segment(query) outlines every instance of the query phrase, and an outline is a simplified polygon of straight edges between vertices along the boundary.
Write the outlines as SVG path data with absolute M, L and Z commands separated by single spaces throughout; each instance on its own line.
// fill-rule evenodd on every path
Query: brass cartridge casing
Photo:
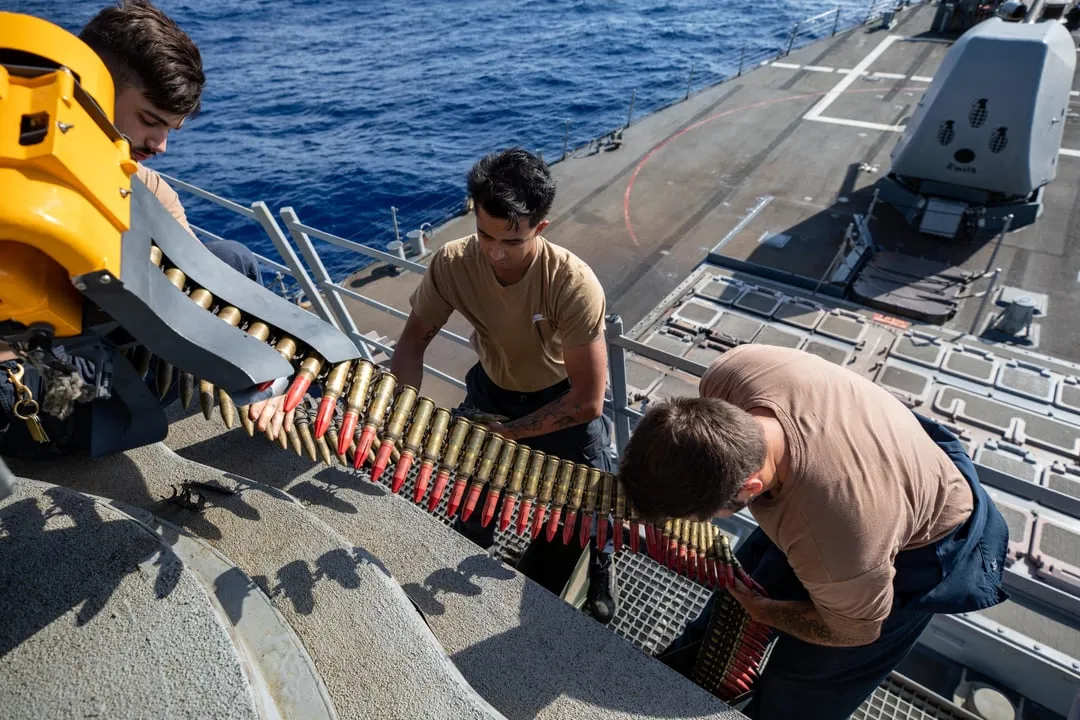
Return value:
M 403 385 L 394 401 L 392 412 L 384 430 L 383 440 L 390 440 L 396 442 L 401 436 L 418 394 L 416 389 L 411 386 Z
M 413 409 L 411 423 L 404 442 L 404 449 L 415 455 L 419 451 L 425 434 L 431 421 L 435 406 L 433 400 L 422 396 L 416 402 Z
M 454 470 L 457 466 L 459 457 L 467 435 L 470 429 L 471 423 L 463 418 L 458 418 L 452 428 L 443 453 L 439 461 L 442 470 Z
M 530 501 L 535 499 L 539 484 L 542 470 L 546 457 L 544 452 L 535 451 L 532 455 L 530 464 L 526 473 L 523 494 L 523 498 Z
M 449 411 L 443 408 L 437 408 L 434 413 L 429 433 L 423 451 L 423 461 L 431 463 L 437 462 L 441 454 L 442 446 L 449 426 L 450 416 Z
M 524 478 L 528 468 L 532 450 L 524 445 L 519 445 L 516 452 L 508 488 L 508 492 L 516 494 L 520 493 L 523 488 Z
M 480 463 L 476 471 L 476 482 L 482 485 L 487 483 L 491 478 L 491 474 L 495 467 L 496 463 L 499 459 L 504 441 L 502 437 L 498 435 L 491 435 L 484 449 Z
M 546 459 L 542 474 L 542 478 L 537 496 L 537 501 L 542 504 L 550 502 L 553 494 L 555 484 L 558 474 L 559 467 L 561 463 L 561 459 L 553 455 L 549 455 Z
M 590 467 L 583 465 L 576 465 L 575 467 L 572 485 L 567 504 L 569 509 L 574 511 L 578 510 L 581 506 L 588 482 L 587 483 Z
M 567 500 L 574 474 L 575 465 L 572 461 L 562 460 L 559 467 L 558 480 L 557 478 L 553 499 L 553 504 L 557 507 L 562 507 L 566 505 Z
M 480 451 L 489 432 L 483 426 L 477 425 L 473 425 L 466 444 L 465 449 L 458 468 L 458 479 L 470 477 L 473 473 L 480 454 Z
M 514 441 L 505 439 L 502 443 L 501 453 L 491 481 L 491 491 L 496 492 L 501 491 L 505 486 L 519 445 Z M 501 440 L 501 436 L 495 436 Z

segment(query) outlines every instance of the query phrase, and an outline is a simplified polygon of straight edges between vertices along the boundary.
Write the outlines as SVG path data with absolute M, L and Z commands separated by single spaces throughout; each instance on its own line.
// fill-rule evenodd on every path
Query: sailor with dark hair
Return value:
M 592 270 L 580 258 L 542 237 L 557 188 L 542 159 L 520 148 L 489 154 L 474 165 L 468 176 L 468 192 L 474 204 L 476 233 L 448 243 L 435 253 L 418 289 L 411 298 L 412 310 L 392 356 L 391 370 L 403 384 L 421 386 L 424 354 L 429 344 L 456 309 L 475 328 L 470 342 L 480 359 L 467 373 L 465 407 L 504 418 L 488 425 L 503 436 L 540 451 L 607 471 L 611 468 L 610 440 L 602 413 L 607 374 L 604 292 Z M 518 564 L 521 571 L 557 594 L 561 592 L 581 554 L 557 540 L 549 544 L 542 536 L 531 544 Z M 610 547 L 597 548 L 595 536 L 590 545 L 589 613 L 606 624 L 615 614 L 616 601 Z M 454 527 L 486 549 L 494 544 L 494 522 L 484 529 L 476 512 L 466 523 L 458 519 Z M 486 488 L 476 507 L 485 505 Z
M 169 132 L 180 129 L 188 118 L 199 112 L 205 79 L 200 52 L 194 42 L 176 23 L 147 0 L 122 0 L 118 5 L 105 8 L 89 21 L 78 36 L 99 56 L 113 77 L 115 94 L 114 126 L 129 140 L 132 158 L 138 162 L 136 177 L 143 182 L 184 229 L 192 232 L 176 192 L 155 172 L 142 163 L 166 151 Z M 28 387 L 38 402 L 44 397 L 44 383 L 34 366 L 21 362 L 9 347 L 0 341 L 0 454 L 29 458 L 49 457 L 87 448 L 89 433 L 89 414 L 79 410 L 60 419 L 45 412 L 38 413 L 50 440 L 37 443 L 30 435 L 27 425 L 15 417 L 13 407 L 18 398 L 8 370 L 20 373 L 20 382 Z M 212 241 L 205 246 L 221 260 L 256 283 L 263 281 L 255 254 L 244 245 L 231 241 Z M 95 383 L 96 366 L 82 358 L 70 358 L 87 383 Z M 168 405 L 176 396 L 175 382 L 164 402 Z M 155 383 L 151 372 L 147 383 L 153 388 Z M 276 408 L 266 411 L 269 416 Z
M 739 584 L 731 594 L 754 619 L 775 629 L 779 636 L 744 714 L 757 720 L 846 720 L 905 657 L 935 614 L 975 611 L 999 604 L 1008 597 L 1001 588 L 1008 543 L 1007 524 L 979 483 L 973 464 L 956 437 L 940 424 L 912 413 L 885 389 L 855 372 L 800 350 L 750 344 L 728 351 L 713 363 L 701 381 L 700 398 L 681 398 L 653 407 L 640 421 L 622 457 L 620 475 L 629 498 L 643 517 L 711 519 L 749 508 L 759 527 L 739 546 L 736 555 L 768 597 Z M 715 595 L 702 614 L 659 658 L 686 675 L 715 604 Z

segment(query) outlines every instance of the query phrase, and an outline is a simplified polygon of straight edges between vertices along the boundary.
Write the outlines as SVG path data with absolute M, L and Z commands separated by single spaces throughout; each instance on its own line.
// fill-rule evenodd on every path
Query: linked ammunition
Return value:
M 319 408 L 314 425 L 314 434 L 317 439 L 322 438 L 331 424 L 338 399 L 344 391 L 345 383 L 347 382 L 352 365 L 352 361 L 345 361 L 334 366 L 328 374 L 324 384 Z
M 571 489 L 567 505 L 568 513 L 564 526 L 562 540 L 564 545 L 568 545 L 573 536 L 573 530 L 576 524 L 579 510 L 586 490 L 590 468 L 584 465 L 576 465 L 573 477 Z
M 428 503 L 428 511 L 434 511 L 441 499 L 448 481 L 450 473 L 456 469 L 458 463 L 458 459 L 472 424 L 466 419 L 458 417 L 450 433 L 442 457 L 439 462 L 440 467 Z
M 217 388 L 218 401 L 220 413 L 223 421 L 227 428 L 231 429 L 235 423 L 236 417 L 236 408 L 232 399 L 224 389 Z
M 596 506 L 597 497 L 600 490 L 601 480 L 601 471 L 595 468 L 590 468 L 587 476 L 584 505 L 582 516 L 581 529 L 579 535 L 580 546 L 584 548 L 587 544 L 591 534 L 593 513 Z
M 328 441 L 330 450 L 332 451 L 340 464 L 347 467 L 348 465 L 347 457 L 345 453 L 340 453 L 337 451 L 339 444 L 339 438 L 336 430 L 331 423 L 325 435 L 325 440 Z
M 208 422 L 212 416 L 215 399 L 215 387 L 210 382 L 203 380 L 199 380 L 199 395 L 200 407 L 205 418 Z
M 475 476 L 470 485 L 469 490 L 462 513 L 462 520 L 467 521 L 474 511 L 480 495 L 489 482 L 496 463 L 499 459 L 504 440 L 501 436 L 492 434 L 489 438 Z M 497 497 L 499 491 L 494 489 L 493 494 Z
M 701 522 L 691 522 L 689 530 L 689 536 L 687 546 L 687 576 L 692 580 L 697 581 L 697 571 L 698 545 L 701 529 Z
M 319 462 L 319 456 L 315 441 L 310 428 L 310 418 L 306 405 L 301 405 L 293 409 L 294 415 L 294 425 L 300 438 L 304 450 L 308 458 L 314 462 Z
M 294 425 L 283 428 L 284 434 L 287 438 L 289 444 L 296 455 L 302 457 L 303 455 L 303 444 L 295 425 Z
M 157 246 L 152 244 L 150 248 L 150 260 L 153 265 L 160 268 L 163 260 L 163 254 L 161 249 Z
M 499 524 L 499 531 L 505 531 L 511 522 L 512 516 L 520 495 L 532 452 L 530 448 L 519 444 L 515 457 L 509 485 L 506 492 Z
M 531 538 L 536 539 L 539 535 L 544 523 L 548 504 L 551 500 L 561 461 L 558 457 L 552 455 L 547 457 L 543 471 L 542 479 L 538 493 L 532 526 Z
M 665 521 L 663 535 L 665 547 L 665 559 L 664 563 L 670 570 L 675 568 L 678 551 L 678 531 L 681 525 L 681 520 L 677 519 L 673 520 L 670 519 Z
M 448 516 L 453 517 L 457 513 L 464 495 L 466 484 L 474 472 L 484 441 L 489 433 L 482 425 L 473 425 L 461 461 L 456 474 L 455 481 L 447 509 Z
M 519 536 L 523 536 L 528 525 L 529 517 L 533 502 L 535 500 L 546 455 L 542 452 L 533 451 L 531 459 L 525 478 L 517 524 L 516 531 Z
M 357 364 L 353 373 L 346 401 L 346 408 L 339 433 L 338 455 L 345 455 L 351 446 L 353 442 L 359 416 L 366 408 L 368 391 L 374 374 L 374 367 L 369 361 L 357 359 Z
M 641 525 L 638 512 L 634 504 L 627 499 L 628 512 L 630 523 L 630 546 L 631 552 L 636 554 L 639 550 L 640 534 L 640 529 Z
M 329 467 L 334 465 L 335 458 L 324 436 L 319 438 L 315 438 L 314 440 L 319 456 L 323 463 Z
M 149 349 L 141 345 L 134 347 L 133 353 L 131 358 L 131 362 L 140 378 L 144 378 L 149 371 L 152 355 Z
M 415 503 L 419 504 L 427 490 L 429 479 L 435 464 L 441 455 L 443 443 L 446 437 L 451 415 L 447 409 L 437 408 L 434 413 L 429 434 L 423 450 L 421 466 L 417 476 L 417 480 L 413 499 Z
M 620 552 L 622 548 L 623 538 L 623 525 L 626 508 L 626 498 L 622 483 L 617 478 L 613 478 L 612 482 L 614 493 L 613 518 L 614 520 L 613 539 L 615 552 Z
M 396 464 L 391 484 L 391 490 L 394 494 L 398 493 L 404 483 L 415 456 L 419 451 L 432 416 L 435 401 L 421 396 L 415 403 L 408 432 L 405 437 L 404 446 L 400 459 Z
M 378 453 L 372 466 L 371 477 L 372 482 L 378 482 L 390 459 L 390 455 L 401 436 L 418 394 L 416 388 L 404 384 L 400 389 L 394 401 L 389 419 L 386 424 Z
M 284 412 L 293 411 L 302 401 L 312 382 L 322 370 L 323 358 L 314 352 L 309 352 L 301 363 L 300 367 L 285 397 L 284 406 Z
M 563 510 L 566 505 L 575 469 L 575 463 L 564 459 L 560 464 L 558 477 L 552 502 L 552 511 L 547 525 L 546 540 L 550 543 L 556 535 Z
M 507 482 L 518 447 L 517 442 L 510 440 L 504 440 L 501 455 L 493 477 L 490 484 L 487 498 L 482 512 L 481 523 L 483 527 L 487 527 L 492 521 L 501 493 Z
M 196 379 L 191 373 L 185 372 L 180 372 L 178 380 L 178 393 L 182 408 L 186 409 L 190 408 L 195 392 Z
M 365 421 L 360 437 L 357 443 L 357 451 L 354 461 L 354 468 L 359 469 L 366 458 L 377 431 L 381 428 L 384 418 L 393 398 L 397 379 L 392 373 L 383 372 L 377 381 L 373 395 L 366 414 Z
M 688 547 L 692 528 L 695 523 L 689 520 L 683 520 L 679 535 L 679 546 L 677 565 L 677 571 L 681 574 L 687 574 L 686 570 L 688 566 Z
M 597 533 L 598 531 L 597 547 L 601 549 L 606 546 L 608 523 L 608 515 L 611 511 L 612 505 L 612 487 L 615 482 L 614 476 L 609 473 L 603 473 L 601 480 L 600 504 L 597 508 Z

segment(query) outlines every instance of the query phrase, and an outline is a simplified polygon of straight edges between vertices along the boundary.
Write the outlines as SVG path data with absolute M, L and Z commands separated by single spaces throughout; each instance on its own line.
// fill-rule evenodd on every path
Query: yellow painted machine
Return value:
M 293 363 L 316 356 L 327 367 L 359 356 L 353 343 L 338 330 L 231 269 L 178 224 L 137 177 L 128 142 L 113 125 L 114 84 L 106 68 L 94 52 L 73 34 L 36 17 L 0 12 L 0 340 L 36 367 L 61 375 L 74 372 L 74 359 L 80 357 L 97 368 L 93 456 L 161 440 L 167 428 L 160 403 L 143 379 L 151 354 L 156 358 L 159 378 L 176 370 L 228 393 L 240 393 L 295 374 Z

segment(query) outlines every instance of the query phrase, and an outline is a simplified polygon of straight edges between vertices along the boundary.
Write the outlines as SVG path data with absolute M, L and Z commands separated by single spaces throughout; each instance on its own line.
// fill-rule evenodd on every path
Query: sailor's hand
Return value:
M 729 591 L 732 596 L 753 619 L 757 620 L 760 613 L 758 612 L 764 597 L 756 591 L 747 586 L 740 580 L 736 578 L 733 586 Z
M 285 397 L 280 395 L 264 401 L 254 403 L 250 406 L 249 417 L 254 421 L 259 432 L 265 432 L 269 429 L 272 438 L 276 439 L 283 428 L 292 429 L 295 411 L 284 412 L 283 408 Z

